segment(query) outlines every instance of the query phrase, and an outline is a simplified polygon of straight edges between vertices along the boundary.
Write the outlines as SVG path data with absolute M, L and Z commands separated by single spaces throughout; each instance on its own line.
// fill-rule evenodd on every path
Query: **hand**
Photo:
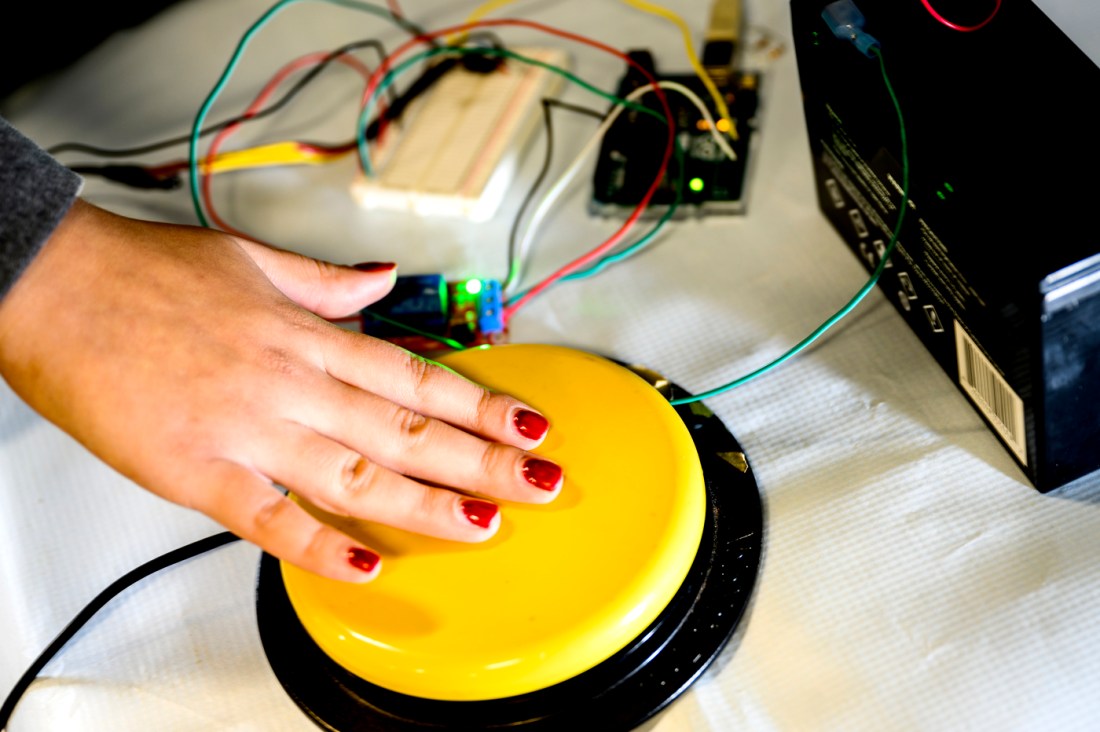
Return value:
M 393 266 L 358 269 L 324 263 L 213 230 L 132 220 L 78 201 L 0 305 L 0 374 L 27 403 L 125 476 L 166 499 L 202 511 L 245 540 L 304 569 L 339 580 L 366 581 L 378 575 L 379 555 L 311 516 L 274 486 L 281 485 L 325 510 L 443 538 L 470 542 L 488 539 L 500 525 L 495 499 L 540 503 L 552 500 L 561 488 L 560 468 L 526 453 L 542 440 L 547 421 L 516 399 L 491 392 L 391 344 L 341 328 L 325 320 L 351 314 L 384 296 L 395 282 Z

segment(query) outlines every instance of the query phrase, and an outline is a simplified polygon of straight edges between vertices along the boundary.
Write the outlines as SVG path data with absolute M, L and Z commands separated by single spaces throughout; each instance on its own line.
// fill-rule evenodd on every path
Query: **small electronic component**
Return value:
M 561 77 L 547 68 L 509 58 L 493 73 L 476 73 L 459 67 L 447 73 L 409 110 L 407 123 L 383 147 L 375 176 L 358 180 L 352 191 L 363 208 L 407 210 L 423 215 L 461 217 L 476 221 L 488 220 L 498 208 L 514 176 L 520 155 L 539 121 L 541 98 L 555 95 L 562 84 Z M 568 65 L 568 56 L 561 49 L 517 48 L 515 52 L 538 63 L 561 68 Z
M 629 54 L 659 81 L 674 81 L 696 93 L 715 117 L 720 132 L 727 134 L 731 124 L 737 133 L 728 140 L 737 158 L 731 160 L 715 142 L 710 126 L 693 104 L 680 94 L 666 93 L 683 153 L 683 188 L 677 216 L 745 213 L 747 176 L 759 97 L 760 73 L 728 69 L 722 74 L 710 74 L 730 111 L 731 121 L 722 120 L 708 92 L 698 77 L 693 75 L 659 75 L 650 52 L 636 50 Z M 592 212 L 601 215 L 621 216 L 624 210 L 635 208 L 651 185 L 660 167 L 668 127 L 661 120 L 634 110 L 626 110 L 612 125 L 603 139 L 593 179 Z M 648 218 L 661 216 L 675 199 L 682 172 L 674 157 L 644 216 Z M 620 81 L 616 94 L 622 98 L 648 82 L 642 74 L 632 67 Z M 637 101 L 663 115 L 663 109 L 655 95 L 649 94 Z
M 447 282 L 441 274 L 399 276 L 393 290 L 385 298 L 361 311 L 361 330 L 366 334 L 393 342 L 413 352 L 424 354 L 464 347 L 503 343 L 506 339 L 502 310 L 502 291 L 499 281 L 488 279 L 470 279 Z

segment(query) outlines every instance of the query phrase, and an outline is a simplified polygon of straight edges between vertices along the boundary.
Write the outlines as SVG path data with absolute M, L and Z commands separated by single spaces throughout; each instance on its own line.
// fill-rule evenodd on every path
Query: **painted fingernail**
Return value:
M 381 559 L 380 555 L 364 548 L 354 547 L 348 550 L 347 555 L 348 562 L 357 569 L 365 573 L 370 573 L 374 569 Z
M 529 458 L 525 461 L 522 471 L 525 479 L 533 486 L 546 491 L 552 491 L 556 489 L 562 477 L 562 471 L 561 467 L 552 462 L 536 458 Z
M 492 521 L 500 509 L 496 504 L 484 501 L 471 499 L 461 501 L 461 508 L 467 519 L 472 523 L 482 528 L 489 528 Z
M 394 270 L 397 266 L 397 264 L 393 262 L 366 262 L 353 265 L 354 269 L 365 272 L 381 272 Z
M 523 436 L 529 439 L 536 440 L 541 439 L 546 433 L 549 427 L 549 422 L 544 416 L 530 410 L 522 409 L 516 413 L 513 419 L 514 424 L 518 432 Z

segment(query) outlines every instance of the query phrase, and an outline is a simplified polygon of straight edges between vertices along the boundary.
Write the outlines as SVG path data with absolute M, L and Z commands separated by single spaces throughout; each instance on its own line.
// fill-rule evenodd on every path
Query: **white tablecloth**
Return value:
M 708 403 L 744 445 L 766 504 L 765 550 L 753 604 L 735 643 L 688 693 L 651 724 L 658 730 L 1095 730 L 1100 715 L 1100 533 L 1100 479 L 1087 479 L 1041 496 L 877 290 L 826 338 L 780 369 Z M 563 343 L 648 365 L 697 393 L 750 371 L 781 354 L 846 302 L 867 276 L 816 208 L 786 3 L 756 0 L 745 11 L 753 43 L 745 61 L 764 72 L 763 106 L 747 216 L 676 223 L 654 248 L 598 277 L 553 288 L 514 317 L 512 341 Z M 260 647 L 253 610 L 258 550 L 240 542 L 151 577 L 117 598 L 51 663 L 20 704 L 10 730 L 314 730 L 279 685 Z M 0 686 L 4 693 L 60 629 L 103 587 L 141 562 L 220 528 L 204 517 L 160 500 L 119 477 L 3 388 L 0 397 Z M 188 0 L 137 30 L 117 35 L 79 65 L 6 101 L 5 116 L 45 146 L 67 140 L 122 147 L 186 131 L 245 28 L 270 5 L 266 0 Z M 442 271 L 449 277 L 502 276 L 508 226 L 541 155 L 537 141 L 515 190 L 493 222 L 477 225 L 357 210 L 346 193 L 355 163 L 224 176 L 216 182 L 219 210 L 235 225 L 274 243 L 338 261 L 397 260 L 405 272 Z M 239 112 L 280 64 L 298 55 L 375 35 L 395 47 L 403 34 L 375 17 L 314 1 L 291 6 L 257 37 L 210 119 Z M 650 46 L 665 70 L 687 69 L 679 34 L 666 22 L 618 3 L 528 2 L 496 14 L 536 19 L 591 35 L 619 48 Z M 255 127 L 257 138 L 343 139 L 354 117 L 357 81 L 346 71 L 327 74 L 272 125 Z M 578 182 L 557 209 L 536 246 L 530 273 L 535 277 L 603 239 L 616 225 L 585 214 L 588 183 Z M 91 201 L 124 214 L 193 223 L 187 192 L 141 193 L 90 179 L 84 192 Z M 610 90 L 620 75 L 620 61 L 583 46 L 569 45 L 576 73 Z M 462 20 L 477 4 L 404 0 L 408 16 L 431 29 Z M 557 116 L 558 161 L 570 160 L 594 127 L 591 119 Z M 690 20 L 700 42 L 707 2 L 671 3 Z M 550 42 L 531 30 L 498 29 L 507 44 Z M 603 109 L 605 102 L 572 87 L 563 98 Z

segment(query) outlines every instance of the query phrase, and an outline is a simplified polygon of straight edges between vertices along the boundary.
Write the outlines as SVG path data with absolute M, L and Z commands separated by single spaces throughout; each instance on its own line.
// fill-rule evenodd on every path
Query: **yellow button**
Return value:
M 370 682 L 400 693 L 441 700 L 486 700 L 537 691 L 576 676 L 621 650 L 661 614 L 683 581 L 697 551 L 705 518 L 705 487 L 699 459 L 687 429 L 666 400 L 644 380 L 617 364 L 584 352 L 556 346 L 517 344 L 456 352 L 439 361 L 477 382 L 521 399 L 547 416 L 552 427 L 537 453 L 563 466 L 565 478 L 560 496 L 548 505 L 503 502 L 499 534 L 479 545 L 428 538 L 379 525 L 325 517 L 384 556 L 383 570 L 376 580 L 361 586 L 324 579 L 284 563 L 281 569 L 290 601 L 311 638 L 337 663 Z

